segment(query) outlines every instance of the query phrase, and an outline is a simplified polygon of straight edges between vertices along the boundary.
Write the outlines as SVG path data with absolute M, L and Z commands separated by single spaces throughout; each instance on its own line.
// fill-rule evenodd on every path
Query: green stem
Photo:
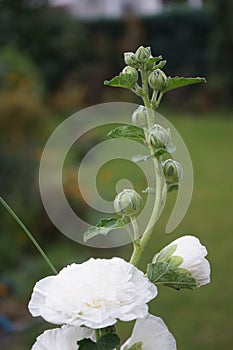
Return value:
M 140 237 L 139 236 L 139 230 L 137 221 L 135 216 L 131 216 L 130 219 L 131 219 L 131 223 L 133 228 L 134 237 L 133 237 L 134 239 L 133 240 L 137 242 L 138 242 Z
M 158 159 L 154 157 L 153 163 L 154 161 L 154 165 L 156 180 L 156 189 L 155 202 L 150 219 L 143 235 L 139 243 L 140 244 L 134 245 L 134 250 L 130 260 L 130 263 L 136 266 L 137 266 L 140 260 L 141 256 L 147 245 L 152 235 L 154 226 L 160 215 L 163 207 L 164 205 L 163 195 L 164 179 L 162 171 L 161 166 Z
M 98 341 L 101 335 L 100 334 L 100 330 L 99 329 L 95 329 L 96 342 L 97 341 Z
M 141 73 L 142 85 L 142 92 L 143 90 L 142 97 L 143 101 L 146 108 L 148 109 L 147 118 L 148 129 L 154 125 L 154 113 L 151 107 L 151 103 L 150 103 L 148 87 L 147 78 L 147 74 L 145 71 L 141 70 L 140 73 Z
M 0 202 L 8 212 L 15 220 L 22 229 L 26 234 L 32 242 L 39 252 L 45 261 L 54 273 L 56 274 L 58 273 L 56 269 L 43 250 L 37 242 L 36 240 L 27 228 L 19 218 L 14 212 L 3 199 L 4 198 L 0 197 Z
M 164 184 L 164 179 L 163 174 L 159 160 L 155 157 L 153 160 L 154 165 L 156 182 L 155 187 L 155 192 L 156 192 L 154 205 L 150 219 L 142 237 L 140 240 L 138 238 L 134 243 L 134 248 L 133 253 L 129 262 L 136 266 L 139 262 L 142 254 L 146 247 L 152 235 L 154 226 L 160 215 L 164 204 L 163 192 Z M 148 92 L 147 73 L 143 70 L 141 70 L 142 86 L 142 98 L 145 106 L 148 110 L 147 118 L 148 120 L 148 128 L 152 127 L 154 123 L 154 113 L 151 107 L 150 98 L 149 100 Z M 158 100 L 158 105 L 162 97 L 162 92 Z M 152 149 L 150 149 L 152 155 L 154 153 Z

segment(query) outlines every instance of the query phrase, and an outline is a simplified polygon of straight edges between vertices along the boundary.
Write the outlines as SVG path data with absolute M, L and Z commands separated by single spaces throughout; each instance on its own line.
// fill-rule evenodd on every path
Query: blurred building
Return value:
M 144 16 L 153 15 L 163 10 L 167 3 L 173 3 L 162 0 L 96 0 L 50 0 L 50 3 L 54 6 L 64 7 L 66 9 L 74 15 L 78 17 L 87 19 L 102 18 L 118 18 L 123 16 L 125 12 L 131 12 L 135 14 L 140 16 Z M 187 4 L 193 7 L 198 7 L 202 6 L 202 0 L 186 0 Z

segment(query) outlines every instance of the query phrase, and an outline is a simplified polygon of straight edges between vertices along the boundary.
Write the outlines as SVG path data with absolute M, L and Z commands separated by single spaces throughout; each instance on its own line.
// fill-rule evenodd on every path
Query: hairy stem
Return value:
M 164 205 L 163 194 L 164 183 L 164 179 L 162 171 L 161 166 L 158 159 L 156 158 L 152 161 L 154 162 L 154 166 L 156 178 L 156 188 L 155 193 L 156 191 L 155 201 L 150 220 L 149 221 L 144 233 L 139 243 L 140 244 L 134 245 L 134 250 L 130 260 L 130 263 L 136 266 L 137 266 L 141 258 L 142 254 L 146 247 L 152 235 L 154 226 L 160 215 Z

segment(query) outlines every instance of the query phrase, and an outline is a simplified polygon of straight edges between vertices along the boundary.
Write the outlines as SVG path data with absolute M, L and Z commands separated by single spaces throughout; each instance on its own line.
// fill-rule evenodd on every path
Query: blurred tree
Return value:
M 66 73 L 67 69 L 77 65 L 80 60 L 84 60 L 85 54 L 83 48 L 85 48 L 85 35 L 83 26 L 64 12 L 61 12 L 48 6 L 48 2 L 43 0 L 42 1 L 36 0 L 32 1 L 24 0 L 0 0 L 0 46 L 13 45 L 22 50 L 27 54 L 32 57 L 40 69 L 49 89 L 54 89 L 58 83 L 60 79 Z
M 212 64 L 213 80 L 212 85 L 216 92 L 216 100 L 222 104 L 232 103 L 233 81 L 233 71 L 232 67 L 233 55 L 233 1 L 225 0 L 207 0 L 207 4 L 213 9 L 213 17 L 214 29 L 212 35 L 211 47 L 212 55 Z

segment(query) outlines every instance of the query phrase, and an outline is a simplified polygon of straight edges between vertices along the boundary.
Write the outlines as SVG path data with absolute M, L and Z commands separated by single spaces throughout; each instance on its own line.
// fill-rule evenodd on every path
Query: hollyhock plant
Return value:
M 54 274 L 44 278 L 35 284 L 29 304 L 29 310 L 34 317 L 40 316 L 48 322 L 63 326 L 43 332 L 37 339 L 31 350 L 176 350 L 176 341 L 161 318 L 148 314 L 148 303 L 157 296 L 157 285 L 169 286 L 177 290 L 186 288 L 190 290 L 210 283 L 210 264 L 206 258 L 207 250 L 200 242 L 198 238 L 193 236 L 186 236 L 176 239 L 154 256 L 144 272 L 137 268 L 153 234 L 153 229 L 165 206 L 168 192 L 181 190 L 183 202 L 189 205 L 189 195 L 186 195 L 182 181 L 190 175 L 190 196 L 192 188 L 192 165 L 187 151 L 183 152 L 189 160 L 180 157 L 179 162 L 174 159 L 173 154 L 178 149 L 181 156 L 181 146 L 186 147 L 174 134 L 174 128 L 158 124 L 162 120 L 156 111 L 165 92 L 188 85 L 205 82 L 204 78 L 169 77 L 162 70 L 166 63 L 161 56 L 152 56 L 150 47 L 140 46 L 135 53 L 127 52 L 124 57 L 126 65 L 119 75 L 103 83 L 112 87 L 120 87 L 130 90 L 143 100 L 143 104 L 135 110 L 131 117 L 131 123 L 125 123 L 109 131 L 108 136 L 112 139 L 132 139 L 145 146 L 146 155 L 130 155 L 133 162 L 151 162 L 153 171 L 147 189 L 141 192 L 152 197 L 151 205 L 143 208 L 144 198 L 132 188 L 122 190 L 113 201 L 115 212 L 114 217 L 100 219 L 96 225 L 90 227 L 83 235 L 83 244 L 101 234 L 103 238 L 115 229 L 125 229 L 132 243 L 132 254 L 128 262 L 120 258 L 104 259 L 91 259 L 80 264 L 74 263 L 65 267 L 59 273 L 27 228 L 1 197 L 0 201 L 17 222 L 34 244 Z M 123 345 L 117 333 L 117 320 L 126 322 L 136 320 L 132 334 Z M 150 206 L 151 211 L 144 226 L 138 222 L 143 211 Z M 171 142 L 176 139 L 176 145 Z
M 106 327 L 115 324 L 117 320 L 128 321 L 145 317 L 148 311 L 147 303 L 157 296 L 157 288 L 144 276 L 143 272 L 139 270 L 134 266 L 119 258 L 105 259 L 93 259 L 93 258 L 81 264 L 73 264 L 66 267 L 60 271 L 58 275 L 47 277 L 36 283 L 29 305 L 29 310 L 33 316 L 41 316 L 49 322 L 56 324 L 67 324 L 77 326 L 86 326 L 95 329 Z

